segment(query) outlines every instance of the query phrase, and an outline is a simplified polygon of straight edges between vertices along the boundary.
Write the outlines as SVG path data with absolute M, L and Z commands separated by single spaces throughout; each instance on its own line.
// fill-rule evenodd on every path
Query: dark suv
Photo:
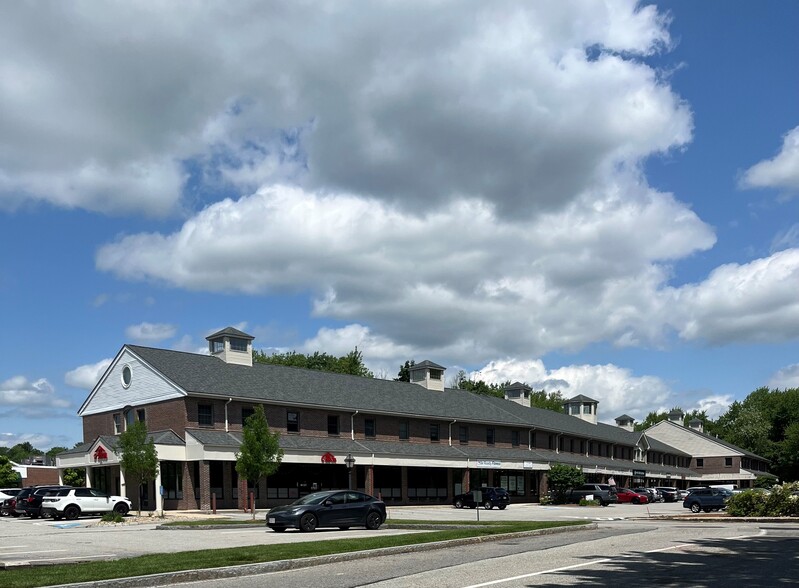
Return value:
M 71 486 L 49 485 L 43 485 L 41 486 L 34 486 L 23 488 L 16 497 L 15 512 L 19 515 L 26 515 L 32 518 L 38 518 L 41 513 L 42 498 L 46 495 L 53 494 L 62 489 L 71 488 Z
M 498 487 L 487 487 L 467 493 L 456 495 L 453 501 L 453 505 L 457 508 L 461 508 L 465 507 L 474 508 L 480 505 L 487 509 L 491 509 L 496 505 L 500 510 L 504 510 L 508 505 L 510 501 L 509 494 L 504 488 Z
M 693 491 L 683 500 L 683 508 L 688 508 L 694 513 L 699 513 L 701 511 L 708 513 L 712 510 L 717 511 L 726 508 L 726 503 L 732 495 L 731 491 L 721 488 L 700 488 Z

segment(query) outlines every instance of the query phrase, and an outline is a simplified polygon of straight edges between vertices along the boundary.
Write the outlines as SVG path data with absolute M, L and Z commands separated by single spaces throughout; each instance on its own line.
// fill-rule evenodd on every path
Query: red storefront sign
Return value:
M 93 455 L 94 462 L 102 462 L 108 460 L 108 455 L 106 450 L 102 446 L 98 446 Z
M 327 464 L 334 464 L 337 462 L 336 458 L 332 453 L 328 452 L 321 456 L 321 462 Z

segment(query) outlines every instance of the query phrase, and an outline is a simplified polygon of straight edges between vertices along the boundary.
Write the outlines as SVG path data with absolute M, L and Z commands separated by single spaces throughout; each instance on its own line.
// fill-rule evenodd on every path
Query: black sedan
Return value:
M 272 508 L 266 515 L 266 525 L 276 532 L 282 532 L 289 528 L 295 528 L 307 533 L 321 527 L 336 527 L 345 530 L 353 526 L 363 526 L 371 530 L 377 530 L 386 519 L 386 510 L 385 503 L 363 492 L 343 490 L 333 490 L 309 494 L 288 505 Z

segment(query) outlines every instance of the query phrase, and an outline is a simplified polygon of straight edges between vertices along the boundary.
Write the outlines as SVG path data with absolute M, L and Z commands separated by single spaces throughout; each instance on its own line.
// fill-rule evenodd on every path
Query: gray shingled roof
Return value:
M 635 446 L 641 434 L 603 423 L 593 424 L 565 413 L 525 406 L 496 397 L 479 395 L 456 389 L 432 391 L 413 383 L 368 378 L 269 364 L 255 364 L 251 367 L 229 364 L 213 356 L 130 345 L 126 347 L 188 393 L 290 405 L 316 407 L 363 413 L 384 413 L 423 417 L 439 420 L 453 420 L 494 424 L 568 434 L 604 442 Z
M 221 330 L 206 337 L 206 340 L 209 340 L 225 336 L 233 337 L 250 340 L 254 340 L 254 337 L 250 335 L 232 327 L 227 327 Z
M 158 445 L 173 445 L 180 446 L 185 444 L 183 440 L 172 430 L 167 430 L 163 431 L 158 431 L 148 432 L 148 438 L 153 439 L 154 443 Z M 84 454 L 91 449 L 97 439 L 84 443 L 82 443 L 57 455 L 65 455 Z M 102 435 L 98 437 L 102 444 L 111 449 L 115 448 L 119 439 L 119 435 Z

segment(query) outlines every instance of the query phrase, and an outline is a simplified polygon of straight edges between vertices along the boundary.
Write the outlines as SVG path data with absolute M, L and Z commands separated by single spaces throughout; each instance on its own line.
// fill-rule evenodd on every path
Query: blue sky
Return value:
M 289 3 L 280 8 L 242 1 L 221 6 L 71 2 L 41 8 L 19 3 L 0 8 L 0 293 L 5 331 L 0 350 L 0 445 L 71 446 L 83 437 L 77 409 L 109 362 L 125 342 L 201 353 L 207 334 L 231 324 L 255 336 L 256 348 L 343 354 L 357 346 L 376 375 L 393 378 L 405 359 L 427 359 L 489 381 L 519 380 L 567 395 L 585 394 L 600 401 L 600 418 L 608 423 L 624 412 L 642 420 L 650 410 L 702 408 L 715 417 L 759 386 L 799 387 L 799 70 L 799 4 L 786 2 L 558 3 Z

